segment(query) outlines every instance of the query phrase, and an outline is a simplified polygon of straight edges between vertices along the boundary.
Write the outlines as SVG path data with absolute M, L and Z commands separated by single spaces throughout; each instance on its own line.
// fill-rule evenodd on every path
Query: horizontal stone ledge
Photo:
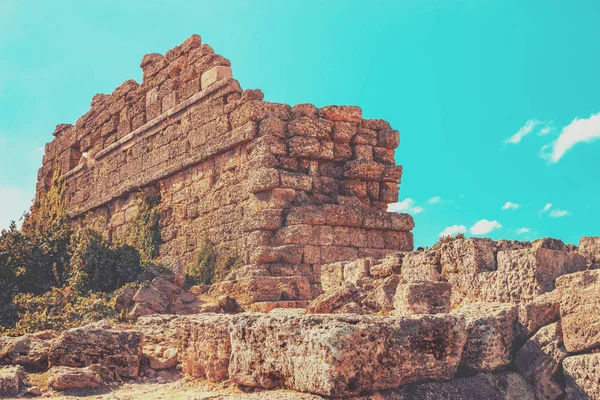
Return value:
M 233 79 L 227 79 L 218 81 L 205 89 L 197 93 L 154 118 L 138 128 L 129 133 L 114 143 L 101 150 L 93 156 L 96 162 L 140 135 L 166 120 L 172 117 L 211 94 L 228 85 L 233 83 L 237 84 L 237 81 Z M 81 164 L 63 174 L 63 178 L 67 179 L 81 170 L 85 164 Z

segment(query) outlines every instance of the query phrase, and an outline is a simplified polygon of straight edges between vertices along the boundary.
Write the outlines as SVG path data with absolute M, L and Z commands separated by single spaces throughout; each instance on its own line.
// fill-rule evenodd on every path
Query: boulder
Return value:
M 28 334 L 20 337 L 0 337 L 0 364 L 15 365 L 20 365 L 29 369 L 42 370 L 47 367 L 50 342 L 42 339 L 32 334 Z
M 462 239 L 456 239 L 442 244 L 440 252 L 441 256 L 440 263 L 441 261 L 442 274 L 446 279 L 450 276 L 456 274 L 466 274 L 493 271 L 496 269 L 495 244 L 491 239 L 483 238 L 464 238 Z
M 566 391 L 568 395 L 568 399 L 578 400 L 591 399 L 600 399 L 600 352 L 593 354 L 587 354 L 574 356 L 565 358 L 563 362 L 563 372 L 566 379 Z
M 182 320 L 182 328 L 179 343 L 179 353 L 183 372 L 197 378 L 204 378 L 214 382 L 225 380 L 228 376 L 228 370 L 231 354 L 230 330 L 229 326 L 233 316 L 228 314 L 200 314 L 186 317 Z
M 560 294 L 558 289 L 535 297 L 533 300 L 526 302 L 520 302 L 518 312 L 518 324 L 517 328 L 519 340 L 521 343 L 534 334 L 542 327 L 557 321 L 560 319 Z
M 461 366 L 468 370 L 480 372 L 489 372 L 498 370 L 505 367 L 511 363 L 511 356 L 517 320 L 517 306 L 512 304 L 494 303 L 475 303 L 453 311 L 456 314 L 466 318 L 468 338 L 462 355 Z
M 22 383 L 24 376 L 23 369 L 19 366 L 7 366 L 1 367 L 0 365 L 0 397 L 15 395 L 19 393 L 22 387 Z
M 103 383 L 102 378 L 97 369 L 97 365 L 93 365 L 86 368 L 81 368 L 57 366 L 51 368 L 48 373 L 48 386 L 56 390 L 83 389 L 91 389 L 100 387 Z
M 318 297 L 309 304 L 307 311 L 310 314 L 326 314 L 331 313 L 348 303 L 357 302 L 355 303 L 360 303 L 366 294 L 354 285 L 348 282 L 336 289 L 323 294 Z
M 553 250 L 548 248 L 535 246 L 530 249 L 515 250 L 498 252 L 497 258 L 498 262 L 497 287 L 497 292 L 499 296 L 495 301 L 506 302 L 515 302 L 530 301 L 538 295 L 555 290 L 555 279 L 562 275 L 584 270 L 586 266 L 585 259 L 580 255 L 565 251 Z
M 442 280 L 440 258 L 440 252 L 436 250 L 427 250 L 425 251 L 419 251 L 406 254 L 402 262 L 401 274 L 403 279 L 410 282 L 423 281 L 438 281 Z
M 460 361 L 460 357 L 466 338 L 464 318 L 448 314 L 428 315 L 408 317 L 370 317 L 347 314 L 333 315 L 312 315 L 280 316 L 256 314 L 243 314 L 234 317 L 231 326 L 231 339 L 232 353 L 228 376 L 234 383 L 250 387 L 283 388 L 328 396 L 352 396 L 363 392 L 394 388 L 410 383 L 433 380 L 447 380 L 454 376 Z
M 580 239 L 579 250 L 578 250 L 580 254 L 585 257 L 586 261 L 589 266 L 600 266 L 600 237 L 583 237 Z
M 445 313 L 449 312 L 451 287 L 447 282 L 409 282 L 399 284 L 394 297 L 394 308 L 398 311 L 400 315 L 427 314 L 432 314 Z
M 324 265 L 321 268 L 321 280 L 322 290 L 326 293 L 333 290 L 338 288 L 343 285 L 344 281 L 343 271 L 344 269 L 344 264 L 340 262 Z
M 561 366 L 563 361 L 568 355 L 564 347 L 560 322 L 557 322 L 542 328 L 532 337 L 529 339 L 516 355 L 514 363 L 516 371 L 528 381 L 533 387 L 537 398 L 553 400 L 561 397 L 564 392 L 564 385 L 562 381 Z
M 104 322 L 95 323 L 63 332 L 51 345 L 48 358 L 50 367 L 56 366 L 85 367 L 95 363 L 110 369 L 120 377 L 131 378 L 137 378 L 142 354 L 143 336 L 140 331 L 112 329 L 109 324 Z
M 378 397 L 373 396 L 373 400 L 496 400 L 536 400 L 533 390 L 529 384 L 517 373 L 486 373 L 468 377 L 454 379 L 450 381 L 408 385 L 397 390 L 380 393 Z
M 296 300 L 308 300 L 312 299 L 312 295 L 309 282 L 307 278 L 302 276 L 256 276 L 245 278 L 235 281 L 225 281 L 214 284 L 209 291 L 209 295 L 213 297 L 218 297 L 222 295 L 226 295 L 235 299 L 240 305 L 245 306 L 257 302 Z
M 560 310 L 565 348 L 571 353 L 584 351 L 600 347 L 600 293 L 600 270 L 591 270 L 563 276 L 559 278 L 556 283 L 560 293 Z

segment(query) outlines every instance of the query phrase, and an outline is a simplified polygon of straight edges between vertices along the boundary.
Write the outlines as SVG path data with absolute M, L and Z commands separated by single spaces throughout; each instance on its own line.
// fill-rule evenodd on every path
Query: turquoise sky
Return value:
M 401 144 L 395 156 L 404 169 L 400 200 L 392 209 L 410 211 L 416 220 L 416 245 L 432 244 L 443 230 L 497 238 L 528 239 L 550 235 L 575 244 L 583 235 L 600 235 L 600 139 L 600 96 L 600 1 L 504 0 L 288 1 L 22 1 L 0 0 L 0 228 L 22 215 L 32 197 L 44 146 L 57 123 L 73 123 L 87 110 L 94 93 L 109 93 L 126 79 L 141 79 L 140 61 L 145 53 L 166 51 L 196 32 L 219 53 L 231 60 L 234 74 L 244 88 L 262 88 L 266 100 L 291 104 L 310 102 L 318 106 L 337 104 L 362 106 L 364 117 L 386 119 L 401 132 Z

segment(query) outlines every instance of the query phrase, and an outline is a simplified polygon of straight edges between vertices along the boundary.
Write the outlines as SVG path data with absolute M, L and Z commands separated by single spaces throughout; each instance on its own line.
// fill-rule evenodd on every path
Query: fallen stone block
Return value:
M 48 373 L 48 385 L 55 390 L 84 389 L 91 389 L 100 387 L 103 383 L 102 377 L 94 366 L 83 368 L 56 366 L 50 369 Z
M 385 278 L 393 275 L 400 274 L 404 256 L 409 253 L 398 252 L 387 254 L 384 259 L 379 260 L 372 264 L 370 268 L 370 276 L 374 278 Z
M 307 308 L 307 312 L 310 314 L 325 314 L 332 313 L 346 304 L 353 302 L 360 303 L 366 294 L 354 285 L 348 282 L 336 289 L 323 294 L 312 301 Z
M 600 292 L 600 270 L 591 270 L 563 276 L 557 279 L 556 284 L 560 294 L 560 311 L 565 347 L 570 353 L 579 352 L 595 348 L 600 346 Z
M 429 314 L 449 313 L 451 286 L 445 282 L 410 282 L 408 283 L 400 283 L 397 288 L 394 298 L 394 308 L 398 311 L 400 315 Z
M 22 387 L 22 383 L 24 376 L 22 368 L 18 366 L 7 366 L 3 367 L 0 367 L 0 395 L 1 397 L 13 395 L 17 395 L 20 391 Z
M 498 370 L 505 367 L 511 363 L 511 356 L 517 320 L 517 306 L 512 304 L 494 303 L 475 303 L 453 311 L 453 314 L 461 315 L 466 318 L 468 338 L 462 356 L 461 367 L 478 372 L 489 372 Z
M 188 316 L 182 320 L 182 328 L 179 343 L 180 360 L 183 372 L 197 378 L 205 378 L 212 382 L 218 382 L 228 378 L 228 370 L 231 354 L 230 329 L 229 325 L 234 315 L 220 314 L 201 314 L 193 316 Z
M 344 282 L 349 282 L 355 285 L 357 285 L 361 279 L 365 278 L 369 276 L 370 266 L 373 260 L 369 258 L 363 258 L 355 261 L 349 262 L 344 264 L 343 272 Z
M 453 275 L 449 277 L 448 282 L 452 286 L 451 295 L 451 309 L 456 309 L 473 303 L 482 302 L 495 302 L 500 296 L 498 292 L 502 289 L 497 286 L 498 274 L 496 270 L 493 272 L 486 272 L 475 274 Z
M 394 297 L 401 279 L 399 275 L 393 275 L 386 278 L 378 279 L 369 279 L 362 283 L 361 287 L 365 294 L 364 298 L 360 301 L 362 305 L 374 313 L 392 311 L 394 308 Z
M 560 320 L 560 294 L 558 290 L 555 290 L 536 297 L 531 301 L 520 303 L 518 313 L 518 324 L 517 329 L 520 343 L 535 334 L 540 328 Z
M 579 254 L 585 257 L 586 261 L 589 266 L 600 266 L 600 237 L 581 237 L 579 245 Z
M 340 262 L 336 263 L 321 266 L 321 282 L 322 290 L 326 293 L 333 290 L 338 288 L 343 285 L 344 281 L 344 277 L 343 272 L 344 268 L 344 264 Z
M 566 379 L 566 391 L 569 399 L 600 399 L 600 352 L 593 354 L 587 354 L 574 356 L 565 358 L 563 362 L 563 372 Z
M 306 277 L 298 276 L 284 276 L 280 277 L 270 276 L 256 276 L 249 278 L 244 278 L 237 281 L 225 281 L 214 284 L 209 291 L 210 296 L 215 297 L 226 295 L 235 299 L 239 304 L 244 306 L 259 302 L 274 301 L 297 300 L 308 300 L 312 299 L 312 295 L 309 281 Z
M 81 367 L 97 364 L 108 368 L 121 377 L 130 378 L 137 378 L 142 355 L 143 335 L 137 330 L 122 330 L 112 329 L 109 324 L 104 321 L 95 323 L 63 332 L 51 345 L 48 358 L 50 367 L 58 366 Z
M 440 249 L 441 257 L 440 261 L 442 270 L 442 274 L 446 279 L 453 274 L 469 274 L 489 271 L 493 271 L 497 268 L 495 253 L 496 248 L 495 244 L 491 239 L 483 238 L 464 238 L 462 239 L 456 239 L 442 244 Z
M 11 365 L 20 365 L 26 368 L 38 370 L 42 370 L 47 367 L 50 342 L 39 338 L 34 335 L 29 334 L 19 337 L 0 337 L 0 364 Z
M 372 400 L 460 400 L 536 400 L 533 389 L 518 373 L 493 373 L 478 374 L 474 376 L 454 379 L 450 381 L 408 385 L 396 390 L 380 393 Z
M 262 302 L 253 303 L 249 307 L 248 311 L 253 312 L 257 312 L 268 313 L 276 309 L 290 309 L 307 308 L 311 301 L 305 300 L 298 300 L 300 301 L 292 300 L 288 301 Z
M 565 251 L 558 251 L 542 247 L 527 249 L 499 252 L 497 256 L 498 264 L 497 284 L 499 297 L 496 301 L 507 302 L 516 302 L 529 301 L 539 295 L 554 290 L 556 277 L 584 270 L 586 266 L 585 259 L 580 255 Z
M 442 281 L 440 258 L 440 253 L 436 250 L 426 250 L 428 251 L 413 252 L 405 255 L 402 264 L 401 274 L 403 279 L 410 282 L 425 281 Z
M 370 317 L 346 314 L 328 315 L 277 316 L 253 314 L 243 314 L 234 318 L 231 325 L 232 356 L 229 371 L 230 379 L 236 384 L 253 387 L 282 388 L 328 396 L 350 396 L 365 392 L 394 388 L 410 383 L 433 380 L 447 380 L 455 375 L 466 338 L 464 318 L 448 314 L 428 315 L 408 317 Z
M 541 328 L 534 336 L 529 339 L 516 355 L 514 363 L 517 372 L 533 386 L 537 399 L 556 399 L 561 397 L 564 392 L 564 384 L 562 381 L 561 366 L 563 361 L 568 354 L 563 344 L 562 332 L 560 322 Z

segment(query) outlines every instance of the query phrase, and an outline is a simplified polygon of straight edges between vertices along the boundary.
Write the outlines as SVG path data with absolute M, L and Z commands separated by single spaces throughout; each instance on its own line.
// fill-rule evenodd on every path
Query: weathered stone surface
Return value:
M 560 316 L 560 294 L 558 290 L 555 290 L 536 297 L 531 302 L 523 302 L 519 304 L 518 317 L 518 335 L 521 340 L 526 339 L 536 333 L 542 327 L 550 324 L 559 320 Z
M 249 278 L 244 278 L 237 281 L 225 281 L 213 285 L 208 294 L 215 297 L 225 295 L 234 298 L 241 305 L 248 305 L 257 302 L 275 301 L 296 300 L 310 300 L 312 295 L 308 278 L 300 276 L 256 276 Z
M 344 281 L 344 277 L 343 273 L 344 269 L 344 264 L 340 262 L 332 264 L 329 264 L 321 266 L 321 282 L 322 290 L 326 293 L 336 289 L 343 285 Z
M 579 249 L 579 253 L 584 256 L 589 266 L 596 265 L 600 265 L 600 237 L 582 237 L 580 240 Z
M 18 366 L 0 366 L 0 396 L 4 397 L 5 396 L 15 395 L 19 393 L 22 387 L 22 382 L 24 375 L 22 369 Z
M 81 368 L 58 366 L 50 368 L 48 375 L 48 385 L 52 388 L 56 390 L 81 389 L 91 389 L 100 387 L 103 383 L 103 380 L 94 365 L 86 368 Z
M 401 273 L 403 278 L 407 281 L 413 282 L 422 281 L 439 281 L 442 279 L 441 272 L 441 267 L 440 260 L 441 256 L 439 251 L 435 250 L 429 250 L 425 251 L 408 253 L 404 256 Z
M 203 315 L 189 316 L 182 320 L 182 329 L 179 344 L 180 358 L 183 372 L 194 377 L 203 378 L 217 382 L 228 378 L 228 370 L 231 354 L 230 329 L 229 325 L 234 316 L 218 314 L 205 314 Z
M 566 381 L 567 399 L 580 400 L 596 399 L 600 398 L 600 353 L 594 354 L 589 354 L 573 356 L 565 358 L 563 362 L 563 370 Z
M 138 330 L 121 330 L 113 329 L 105 322 L 100 322 L 73 329 L 63 332 L 61 336 L 53 342 L 50 348 L 48 360 L 51 367 L 56 366 L 84 367 L 94 364 L 99 364 L 110 369 L 122 377 L 131 378 L 137 378 L 142 354 L 143 336 Z
M 564 251 L 553 250 L 542 247 L 538 248 L 507 251 L 502 251 L 497 254 L 498 266 L 498 273 L 499 297 L 497 301 L 510 302 L 517 302 L 531 300 L 536 296 L 553 290 L 555 286 L 555 279 L 562 275 L 580 271 L 586 267 L 584 258 L 579 255 Z
M 453 377 L 459 364 L 461 351 L 466 339 L 465 326 L 462 318 L 444 314 L 413 317 L 372 317 L 343 315 L 267 316 L 250 314 L 237 316 L 231 325 L 232 356 L 229 371 L 230 379 L 237 384 L 270 388 L 285 388 L 329 396 L 344 396 L 355 395 L 362 392 L 393 388 L 406 384 L 429 380 L 444 380 Z
M 0 364 L 11 365 L 20 365 L 27 368 L 40 370 L 47 368 L 48 354 L 50 346 L 50 341 L 41 339 L 35 335 L 28 334 L 20 337 L 0 337 Z
M 448 400 L 480 400 L 536 400 L 532 387 L 518 374 L 512 373 L 477 374 L 471 377 L 454 379 L 448 382 L 438 382 L 408 385 L 397 390 L 378 393 L 369 400 Z
M 488 372 L 498 370 L 510 364 L 517 319 L 517 305 L 494 303 L 475 303 L 453 311 L 456 314 L 466 317 L 468 337 L 462 356 L 461 367 L 475 371 Z
M 394 308 L 402 315 L 425 314 L 436 314 L 449 312 L 451 286 L 445 282 L 415 282 L 413 283 L 400 283 L 397 288 L 394 298 Z
M 441 256 L 440 261 L 442 269 L 442 275 L 446 278 L 453 274 L 462 274 L 492 271 L 496 269 L 495 245 L 491 239 L 483 238 L 465 238 L 463 239 L 456 239 L 447 243 L 443 243 L 441 247 Z
M 560 322 L 551 324 L 540 329 L 534 336 L 529 339 L 516 355 L 514 363 L 517 372 L 525 378 L 534 388 L 537 399 L 558 399 L 564 392 L 564 385 L 560 374 L 562 361 L 569 355 L 563 345 L 562 332 Z
M 345 305 L 352 302 L 359 303 L 365 297 L 365 293 L 353 284 L 348 282 L 335 289 L 331 290 L 314 299 L 307 308 L 307 312 L 313 314 L 326 314 L 331 313 Z
M 565 346 L 568 352 L 579 352 L 600 347 L 600 311 L 600 270 L 591 270 L 563 276 L 557 279 L 556 284 L 560 294 L 560 311 Z

